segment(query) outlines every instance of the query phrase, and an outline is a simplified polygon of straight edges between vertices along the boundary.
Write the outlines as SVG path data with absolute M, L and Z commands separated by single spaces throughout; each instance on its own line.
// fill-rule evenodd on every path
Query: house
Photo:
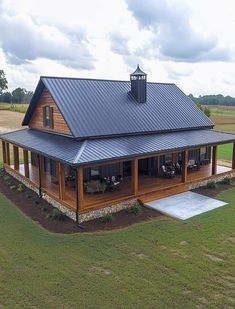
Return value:
M 235 176 L 235 135 L 213 130 L 214 124 L 175 84 L 147 82 L 147 76 L 138 66 L 135 72 L 130 75 L 130 81 L 122 81 L 50 77 L 41 77 L 22 124 L 29 127 L 18 131 L 7 133 L 1 136 L 2 142 L 4 166 L 7 172 L 17 178 L 56 207 L 78 222 L 101 216 L 108 211 L 114 212 L 130 206 L 137 199 L 144 203 L 162 197 L 182 192 L 203 184 L 212 179 L 220 179 L 226 176 Z M 232 169 L 217 164 L 218 144 L 233 143 Z M 22 157 L 23 161 L 18 160 Z

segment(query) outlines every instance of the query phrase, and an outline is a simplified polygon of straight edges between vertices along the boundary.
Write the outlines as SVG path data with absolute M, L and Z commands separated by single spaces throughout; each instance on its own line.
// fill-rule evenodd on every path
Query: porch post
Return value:
M 25 177 L 29 178 L 29 164 L 28 155 L 28 151 L 24 149 L 23 148 L 23 153 L 24 167 L 24 171 Z
M 84 200 L 84 196 L 83 179 L 83 167 L 78 167 L 77 169 L 78 181 L 78 185 L 77 183 L 78 189 L 78 206 L 80 210 L 83 208 Z
M 14 161 L 14 168 L 15 170 L 19 170 L 19 148 L 17 146 L 13 145 L 13 149 Z
M 8 142 L 7 141 L 5 147 L 6 145 L 6 164 L 10 166 L 10 146 Z
M 38 165 L 38 172 L 39 182 L 39 186 L 38 191 L 39 189 L 39 194 L 38 194 L 41 199 L 42 197 L 42 184 L 41 169 L 42 169 L 41 164 L 41 158 L 39 154 L 37 155 Z
M 39 155 L 40 166 L 41 170 L 40 169 L 41 179 L 41 186 L 42 188 L 46 186 L 46 177 L 45 170 L 44 157 L 41 155 Z
M 65 196 L 65 172 L 64 165 L 60 162 L 58 162 L 58 170 L 59 186 L 59 198 L 60 200 L 64 200 Z
M 138 159 L 134 159 L 133 161 L 132 159 L 132 182 L 133 192 L 134 196 L 137 196 L 138 194 Z
M 182 181 L 184 184 L 187 180 L 187 174 L 188 158 L 188 150 L 186 150 L 183 152 L 182 159 Z
M 3 163 L 6 164 L 7 163 L 6 158 L 7 158 L 6 153 L 6 142 L 4 141 L 2 141 L 2 149 L 3 159 Z
M 218 147 L 216 144 L 214 147 L 213 145 L 212 156 L 212 175 L 215 175 L 217 171 L 217 157 Z
M 233 151 L 232 164 L 232 169 L 235 169 L 235 143 L 233 143 Z

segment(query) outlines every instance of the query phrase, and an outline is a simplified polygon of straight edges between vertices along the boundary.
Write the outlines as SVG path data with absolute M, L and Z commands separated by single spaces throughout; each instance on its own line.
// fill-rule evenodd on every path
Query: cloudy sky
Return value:
M 8 80 L 10 91 L 19 85 L 33 91 L 36 85 L 40 75 L 80 77 L 129 80 L 129 75 L 139 63 L 148 76 L 148 81 L 169 82 L 176 83 L 183 91 L 197 95 L 222 93 L 222 94 L 235 96 L 235 0 L 229 0 L 130 0 L 48 0 L 0 0 L 0 69 L 4 69 Z

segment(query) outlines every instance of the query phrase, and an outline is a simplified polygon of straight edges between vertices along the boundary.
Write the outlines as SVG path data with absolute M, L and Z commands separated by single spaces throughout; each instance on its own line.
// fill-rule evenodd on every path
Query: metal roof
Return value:
M 47 88 L 55 101 L 74 137 L 78 138 L 97 137 L 124 135 L 141 134 L 151 132 L 162 132 L 182 130 L 188 130 L 194 128 L 213 128 L 213 123 L 175 84 L 155 83 L 147 82 L 147 99 L 146 103 L 138 103 L 130 92 L 131 86 L 129 81 L 121 81 L 101 80 L 70 78 L 41 77 L 30 105 L 23 122 L 23 125 L 28 125 L 43 89 Z
M 199 147 L 221 143 L 235 142 L 235 134 L 226 133 L 212 130 L 196 130 L 156 134 L 122 137 L 117 137 L 102 139 L 79 141 L 73 138 L 52 134 L 31 129 L 26 129 L 8 133 L 1 136 L 2 139 L 51 158 L 64 162 L 71 165 L 78 165 L 101 162 L 109 160 L 124 159 L 145 155 L 162 153 L 179 150 L 180 151 L 185 149 Z
M 139 66 L 140 65 L 137 65 L 137 68 L 131 75 L 137 76 L 135 75 L 148 75 L 142 71 Z

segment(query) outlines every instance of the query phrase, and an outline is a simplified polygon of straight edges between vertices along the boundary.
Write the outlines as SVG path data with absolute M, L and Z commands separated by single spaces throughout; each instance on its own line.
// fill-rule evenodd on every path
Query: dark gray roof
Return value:
M 93 163 L 111 160 L 128 158 L 151 154 L 155 154 L 186 149 L 191 148 L 222 143 L 235 142 L 235 134 L 220 132 L 212 130 L 196 130 L 145 135 L 122 137 L 117 137 L 102 139 L 79 141 L 72 138 L 43 132 L 31 129 L 25 129 L 4 134 L 0 138 L 28 149 L 71 165 L 80 165 L 88 163 Z
M 137 65 L 137 69 L 130 75 L 136 75 L 134 76 L 139 75 L 148 75 L 142 71 L 139 66 L 140 65 Z
M 183 130 L 187 130 L 195 128 L 213 128 L 213 123 L 175 84 L 153 83 L 147 82 L 147 103 L 138 103 L 130 93 L 130 81 L 124 81 L 97 80 L 87 79 L 64 78 L 48 77 L 41 77 L 33 98 L 24 119 L 23 124 L 28 125 L 39 98 L 45 86 L 49 90 L 71 131 L 74 137 L 79 138 L 108 136 L 113 135 L 125 135 L 140 134 L 152 132 L 162 132 Z

